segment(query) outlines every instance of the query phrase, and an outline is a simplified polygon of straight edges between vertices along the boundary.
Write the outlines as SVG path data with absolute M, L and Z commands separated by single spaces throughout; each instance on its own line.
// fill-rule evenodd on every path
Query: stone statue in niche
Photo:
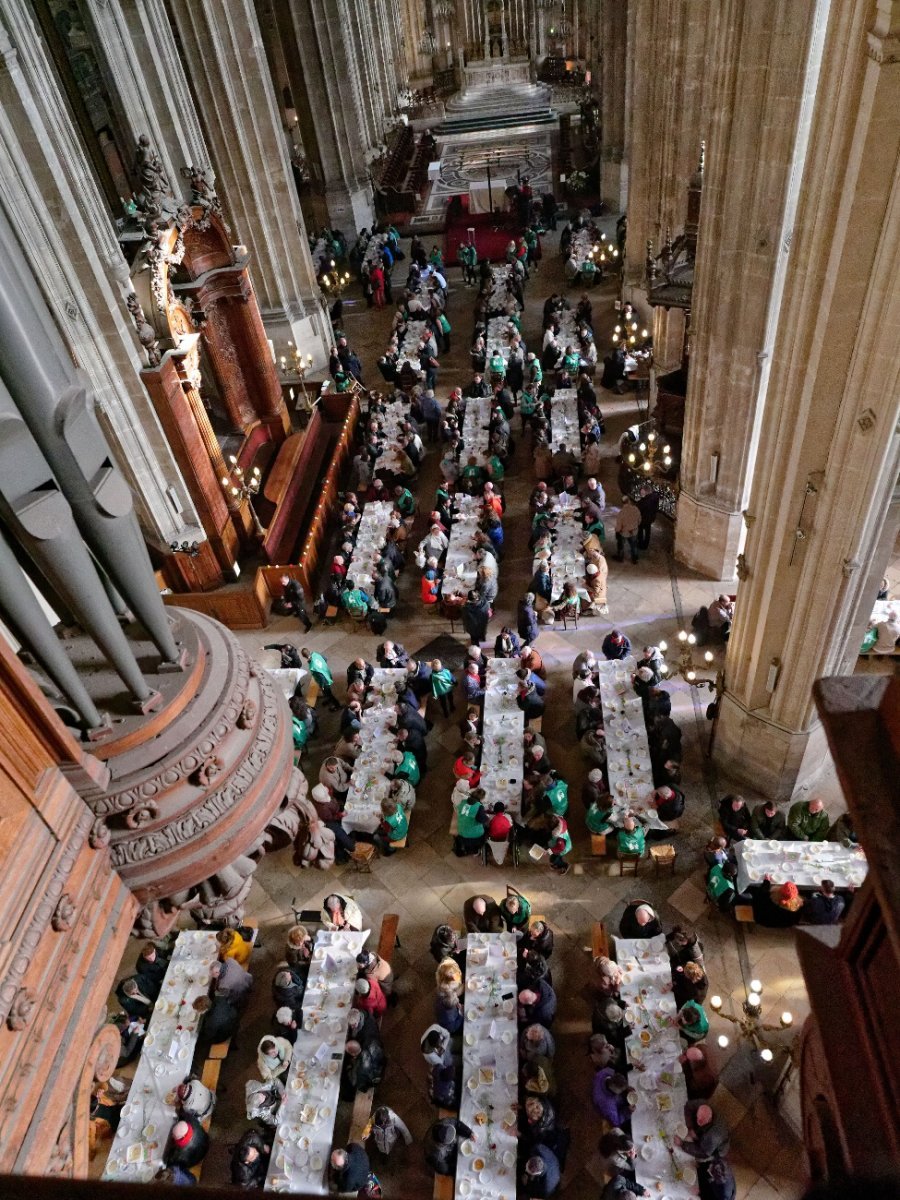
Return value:
M 190 204 L 202 208 L 205 217 L 209 212 L 221 215 L 221 205 L 215 189 L 215 177 L 211 169 L 193 165 L 180 168 L 180 174 L 189 184 L 191 189 Z
M 133 173 L 137 181 L 135 200 L 139 209 L 145 212 L 162 208 L 167 200 L 171 202 L 173 198 L 170 185 L 160 158 L 151 146 L 149 137 L 143 133 L 139 138 L 135 154 Z

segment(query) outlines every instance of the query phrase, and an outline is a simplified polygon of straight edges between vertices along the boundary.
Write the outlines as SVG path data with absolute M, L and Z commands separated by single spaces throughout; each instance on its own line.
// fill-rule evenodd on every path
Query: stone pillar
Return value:
M 816 678 L 852 672 L 858 648 L 858 633 L 873 601 L 872 571 L 898 531 L 892 500 L 900 467 L 900 398 L 896 330 L 900 325 L 900 121 L 900 0 L 880 0 L 876 3 L 832 4 L 824 48 L 821 77 L 831 83 L 817 94 L 784 287 L 783 314 L 775 341 L 751 495 L 744 572 L 725 666 L 726 688 L 718 729 L 717 752 L 728 772 L 781 799 L 789 797 L 798 784 L 812 784 L 827 755 L 810 688 Z
M 305 146 L 313 157 L 319 177 L 317 182 L 324 191 L 330 225 L 343 231 L 351 244 L 358 229 L 372 226 L 374 219 L 373 195 L 366 162 L 366 151 L 372 148 L 372 123 L 366 112 L 363 90 L 360 82 L 358 56 L 349 33 L 351 21 L 342 1 L 342 18 L 336 18 L 333 7 L 322 0 L 287 0 L 275 6 L 275 15 L 288 75 Z M 380 126 L 376 140 L 382 139 Z
M 676 556 L 687 565 L 712 579 L 732 579 L 743 533 L 742 510 L 746 508 L 772 347 L 781 319 L 781 303 L 797 200 L 809 139 L 811 117 L 831 0 L 800 0 L 787 6 L 776 0 L 731 0 L 721 5 L 717 33 L 692 310 L 692 341 L 676 533 Z
M 311 353 L 317 368 L 325 365 L 332 332 L 320 297 L 276 103 L 261 34 L 252 0 L 196 0 L 189 4 L 174 4 L 170 9 L 179 34 L 196 101 L 203 118 L 219 191 L 229 221 L 250 252 L 256 293 L 269 336 L 282 347 L 290 338 L 304 354 Z
M 50 311 L 78 366 L 84 370 L 99 406 L 100 419 L 112 443 L 118 464 L 128 478 L 146 536 L 161 548 L 175 541 L 199 541 L 204 537 L 197 512 L 138 374 L 141 364 L 133 327 L 123 301 L 130 288 L 127 266 L 116 241 L 113 224 L 70 115 L 68 104 L 29 8 L 15 0 L 0 0 L 0 203 L 7 212 L 24 255 L 41 286 Z
M 601 197 L 615 213 L 626 209 L 627 186 L 627 171 L 625 165 L 625 143 L 628 6 L 627 0 L 600 0 L 599 9 L 600 48 L 602 55 L 600 87 L 601 165 L 600 183 Z
M 652 240 L 656 254 L 667 227 L 674 232 L 683 227 L 687 208 L 687 183 L 696 166 L 700 143 L 704 137 L 711 59 L 718 9 L 702 0 L 683 0 L 675 5 L 666 0 L 630 0 L 627 16 L 627 47 L 630 60 L 631 86 L 630 120 L 625 133 L 625 152 L 628 169 L 628 226 L 626 256 L 623 272 L 623 294 L 647 319 L 645 269 L 647 241 Z

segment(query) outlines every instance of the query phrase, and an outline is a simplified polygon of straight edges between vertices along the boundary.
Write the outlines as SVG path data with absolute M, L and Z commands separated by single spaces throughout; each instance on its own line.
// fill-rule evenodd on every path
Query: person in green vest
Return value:
M 735 902 L 736 896 L 736 889 L 733 881 L 729 876 L 727 864 L 716 862 L 711 867 L 707 875 L 706 888 L 707 895 L 720 911 L 724 913 L 730 912 Z
M 356 587 L 353 580 L 348 579 L 341 597 L 342 605 L 353 618 L 361 620 L 368 614 L 370 603 L 370 597 L 363 589 Z
M 543 380 L 543 371 L 541 365 L 534 352 L 528 352 L 526 359 L 526 379 L 527 383 L 537 386 L 541 384 Z
M 467 243 L 460 243 L 457 250 L 457 258 L 463 273 L 464 283 L 466 287 L 475 282 L 475 266 L 477 259 L 477 254 L 474 247 Z
M 519 408 L 522 424 L 522 432 L 524 433 L 527 426 L 536 413 L 538 404 L 537 398 L 530 386 L 523 389 L 519 397 Z
M 405 518 L 414 515 L 416 508 L 416 502 L 412 493 L 406 488 L 399 486 L 394 488 L 394 505 Z
M 441 312 L 438 317 L 438 321 L 443 337 L 443 352 L 449 353 L 451 348 L 450 336 L 452 327 L 445 313 Z
M 444 275 L 444 268 L 441 249 L 436 245 L 434 245 L 429 256 L 429 265 L 437 270 Z
M 612 807 L 605 807 L 595 800 L 589 806 L 586 812 L 586 824 L 590 834 L 607 834 L 612 828 L 610 821 Z
M 457 835 L 454 853 L 459 857 L 479 852 L 485 840 L 487 826 L 490 819 L 479 797 L 484 794 L 480 789 L 476 789 L 457 807 Z
M 302 755 L 308 743 L 310 734 L 307 722 L 296 716 L 292 716 L 292 736 L 294 749 Z
M 593 286 L 596 272 L 596 266 L 592 258 L 589 257 L 582 262 L 580 269 L 580 273 L 583 284 L 586 289 Z
M 622 828 L 617 833 L 617 847 L 619 855 L 638 858 L 643 857 L 645 850 L 645 837 L 643 828 L 638 824 L 633 817 L 629 816 L 624 819 Z
M 456 681 L 451 671 L 443 666 L 441 660 L 435 658 L 431 665 L 431 686 L 432 694 L 439 702 L 443 715 L 448 718 L 454 712 L 455 704 L 453 693 Z
M 521 332 L 521 316 L 518 309 L 510 314 L 508 318 L 510 322 L 520 334 Z
M 485 471 L 478 463 L 476 457 L 471 455 L 461 473 L 461 481 L 463 490 L 469 495 L 476 495 L 482 491 L 485 480 Z
M 679 1027 L 680 1035 L 690 1044 L 701 1041 L 705 1038 L 709 1031 L 709 1021 L 702 1006 L 693 1000 L 687 1000 L 678 1011 L 676 1022 Z
M 498 456 L 495 454 L 489 458 L 487 465 L 487 473 L 492 481 L 500 483 L 504 480 L 505 474 L 505 469 L 502 462 Z
M 492 376 L 504 378 L 506 371 L 506 364 L 502 354 L 498 349 L 495 349 L 491 355 L 489 362 L 489 370 Z
M 545 791 L 545 797 L 556 817 L 565 817 L 568 807 L 568 786 L 566 782 L 558 777 L 552 769 L 550 773 L 552 781 Z
M 787 823 L 790 840 L 817 842 L 826 840 L 830 823 L 828 815 L 820 799 L 814 798 L 807 801 L 799 801 L 792 805 L 789 810 Z
M 567 345 L 565 351 L 562 361 L 562 369 L 566 371 L 570 376 L 576 375 L 579 367 L 579 355 L 575 352 L 571 346 Z
M 515 892 L 505 898 L 500 907 L 502 916 L 508 930 L 521 929 L 527 929 L 531 913 L 531 904 L 521 893 Z
M 418 763 L 411 751 L 398 749 L 395 754 L 396 766 L 393 773 L 393 778 L 406 779 L 414 788 L 419 782 L 421 775 Z
M 548 847 L 550 855 L 549 862 L 551 868 L 558 874 L 564 875 L 569 872 L 570 867 L 564 856 L 570 852 L 572 848 L 571 838 L 568 829 L 567 823 L 562 815 L 557 815 L 554 821 L 549 840 Z
M 312 652 L 307 648 L 302 648 L 301 653 L 303 658 L 307 660 L 310 672 L 320 691 L 326 698 L 333 711 L 339 710 L 341 706 L 333 691 L 333 678 L 329 667 L 326 658 L 318 652 Z
M 388 797 L 381 802 L 382 819 L 378 833 L 375 837 L 376 844 L 383 855 L 389 856 L 395 853 L 397 848 L 393 843 L 402 842 L 408 835 L 409 823 L 408 814 L 404 808 Z
M 340 368 L 334 372 L 335 391 L 339 393 L 343 393 L 347 391 L 351 384 L 351 376 Z

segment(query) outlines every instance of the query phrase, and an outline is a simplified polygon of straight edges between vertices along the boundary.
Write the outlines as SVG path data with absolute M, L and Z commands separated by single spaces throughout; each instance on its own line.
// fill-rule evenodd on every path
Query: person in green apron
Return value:
M 708 872 L 706 883 L 706 891 L 709 898 L 721 912 L 729 912 L 733 907 L 736 897 L 736 891 L 734 883 L 727 874 L 723 864 L 715 863 Z
M 562 361 L 562 369 L 566 371 L 569 375 L 574 377 L 577 374 L 579 366 L 579 355 L 575 352 L 571 346 L 567 346 Z
M 379 850 L 384 856 L 389 856 L 395 853 L 397 847 L 392 844 L 403 841 L 408 836 L 409 822 L 408 815 L 405 809 L 390 798 L 385 798 L 381 803 L 382 820 L 375 840 Z
M 491 355 L 489 362 L 489 369 L 492 377 L 499 379 L 504 379 L 506 371 L 506 364 L 502 354 L 496 349 Z
M 568 807 L 568 784 L 557 776 L 547 788 L 544 795 L 556 817 L 565 817 Z
M 331 708 L 335 711 L 339 710 L 341 706 L 333 691 L 333 678 L 329 667 L 326 658 L 318 652 L 312 652 L 307 648 L 302 648 L 301 653 L 303 658 L 307 660 L 310 672 L 319 689 L 328 701 Z
M 527 929 L 531 913 L 531 904 L 522 894 L 517 892 L 507 896 L 501 904 L 501 914 L 508 930 L 521 929 Z
M 411 751 L 405 750 L 397 751 L 402 755 L 393 773 L 393 778 L 404 779 L 408 781 L 414 787 L 418 784 L 421 775 L 417 760 Z
M 409 489 L 398 486 L 394 490 L 394 503 L 396 507 L 405 518 L 414 515 L 416 508 L 416 501 Z
M 593 801 L 589 806 L 586 813 L 586 824 L 590 833 L 598 835 L 608 833 L 612 827 L 610 821 L 612 807 L 603 808 L 597 801 Z
M 370 599 L 368 595 L 363 589 L 356 587 L 353 580 L 346 580 L 346 590 L 342 593 L 341 602 L 344 607 L 352 617 L 359 620 L 364 619 L 368 612 L 370 605 Z
M 702 1006 L 693 1000 L 688 1000 L 682 1006 L 678 1012 L 676 1020 L 679 1030 L 680 1036 L 690 1044 L 701 1041 L 706 1037 L 709 1031 L 709 1021 Z
M 634 818 L 629 816 L 625 820 L 617 836 L 617 845 L 618 853 L 623 856 L 639 858 L 645 854 L 645 837 L 643 828 L 637 824 Z
M 519 398 L 519 408 L 522 424 L 522 432 L 524 433 L 527 426 L 529 425 L 537 410 L 538 403 L 537 398 L 533 391 L 530 387 L 526 387 L 521 392 Z
M 480 801 L 472 798 L 470 793 L 470 798 L 462 802 L 457 809 L 457 846 L 454 851 L 459 856 L 477 853 L 484 843 L 489 817 Z

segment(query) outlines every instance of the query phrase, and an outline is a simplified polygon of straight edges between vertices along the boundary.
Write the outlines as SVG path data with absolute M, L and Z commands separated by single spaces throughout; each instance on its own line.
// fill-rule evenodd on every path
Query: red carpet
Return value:
M 506 214 L 476 214 L 470 216 L 467 210 L 468 197 L 462 197 L 463 210 L 456 208 L 452 216 L 448 216 L 444 240 L 444 261 L 447 266 L 457 264 L 457 249 L 460 243 L 468 240 L 468 229 L 474 228 L 474 236 L 479 258 L 486 257 L 492 261 L 503 261 L 510 238 L 517 236 L 519 231 L 514 218 Z

